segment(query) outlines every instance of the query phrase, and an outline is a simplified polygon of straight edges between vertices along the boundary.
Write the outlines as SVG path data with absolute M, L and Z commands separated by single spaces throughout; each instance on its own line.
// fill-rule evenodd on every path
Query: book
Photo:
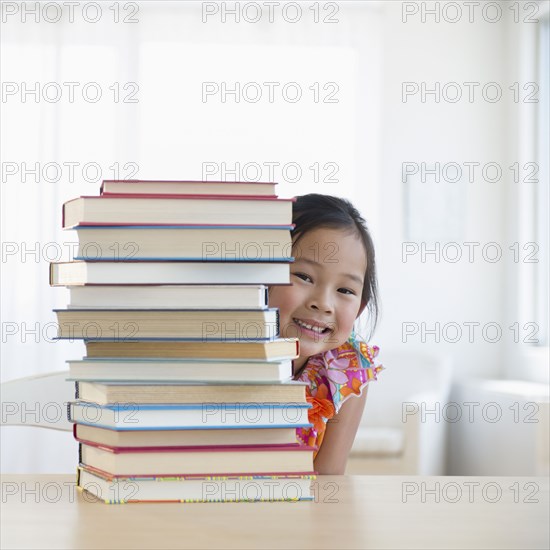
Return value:
M 274 229 L 267 226 L 246 227 L 240 226 L 147 226 L 106 226 L 80 226 L 74 229 L 78 238 L 78 243 L 76 260 L 107 261 L 146 260 L 168 260 L 242 262 L 289 262 L 293 260 L 291 253 L 292 244 L 290 230 L 293 226 L 288 226 Z
M 304 427 L 308 425 L 308 410 L 312 406 L 308 403 L 290 403 L 280 404 L 276 403 L 214 404 L 165 404 L 161 405 L 128 403 L 100 405 L 81 401 L 68 402 L 68 418 L 70 422 L 124 430 L 171 429 L 216 429 L 280 427 Z
M 184 304 L 186 309 L 210 309 L 214 307 L 222 309 L 268 309 L 268 288 L 264 285 L 245 285 L 241 286 L 231 285 L 152 285 L 148 286 L 69 286 L 69 299 L 68 308 L 132 309 L 159 308 L 175 309 Z
M 295 338 L 279 338 L 275 340 L 263 342 L 211 342 L 206 346 L 199 342 L 193 341 L 170 340 L 160 341 L 141 341 L 127 342 L 95 341 L 85 340 L 87 358 L 182 358 L 223 359 L 230 358 L 251 359 L 261 361 L 270 361 L 286 359 L 296 359 L 299 355 L 299 340 Z
M 292 203 L 297 199 L 283 199 L 267 197 L 260 198 L 248 197 L 207 197 L 194 195 L 174 197 L 127 195 L 104 195 L 99 197 L 91 196 L 84 196 L 65 202 L 62 209 L 63 228 L 70 228 L 85 225 L 174 225 L 185 224 L 242 226 L 253 225 L 287 226 L 292 225 Z
M 188 181 L 166 180 L 103 180 L 100 190 L 101 195 L 123 194 L 142 195 L 218 195 L 232 197 L 250 196 L 275 197 L 275 182 L 238 182 L 216 181 Z
M 288 263 L 266 262 L 217 262 L 213 261 L 203 262 L 181 261 L 127 261 L 87 261 L 55 262 L 50 264 L 50 286 L 96 285 L 132 285 L 193 284 L 202 285 L 227 284 L 238 285 L 243 284 L 290 285 L 290 272 Z
M 149 360 L 141 358 L 88 358 L 69 361 L 69 379 L 77 381 L 116 382 L 154 383 L 158 384 L 173 383 L 214 382 L 223 383 L 278 383 L 292 379 L 292 364 L 291 360 L 275 361 L 258 361 L 246 359 L 229 359 L 207 360 L 198 358 L 190 359 L 153 358 Z
M 119 403 L 123 402 L 152 404 L 207 403 L 306 403 L 305 382 L 289 381 L 285 383 L 256 385 L 252 384 L 158 384 L 154 385 L 146 384 L 107 384 L 79 381 L 76 384 L 76 397 L 81 400 L 100 404 Z
M 163 447 L 123 448 L 104 446 L 88 443 L 80 443 L 80 464 L 114 475 L 125 476 L 177 476 L 193 474 L 214 476 L 221 475 L 244 475 L 274 473 L 279 475 L 304 471 L 313 472 L 313 453 L 317 447 L 303 445 L 255 446 L 242 447 L 238 446 L 177 447 L 167 448 Z
M 296 431 L 295 427 L 287 428 L 277 428 L 257 429 L 253 428 L 241 429 L 170 430 L 128 430 L 124 431 L 81 424 L 73 424 L 73 432 L 74 438 L 82 442 L 88 442 L 115 447 L 162 447 L 225 445 L 280 445 L 297 444 Z
M 263 310 L 252 309 L 248 310 L 166 310 L 150 309 L 146 310 L 104 309 L 54 309 L 58 320 L 58 339 L 73 339 L 78 338 L 112 340 L 127 340 L 148 338 L 196 340 L 207 342 L 211 340 L 225 341 L 272 340 L 279 336 L 279 308 L 270 308 Z
M 183 502 L 190 503 L 205 502 L 312 501 L 313 497 L 311 484 L 316 478 L 315 473 L 289 474 L 283 476 L 271 475 L 235 476 L 200 476 L 170 477 L 155 476 L 145 477 L 132 477 L 116 476 L 81 465 L 78 469 L 77 478 L 77 486 L 81 491 L 85 491 L 108 504 L 155 502 Z

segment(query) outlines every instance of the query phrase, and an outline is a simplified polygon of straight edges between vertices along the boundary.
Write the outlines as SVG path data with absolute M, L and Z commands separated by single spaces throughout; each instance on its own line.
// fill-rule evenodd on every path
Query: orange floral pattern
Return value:
M 377 346 L 370 346 L 358 338 L 353 332 L 348 341 L 338 348 L 310 357 L 298 380 L 308 383 L 306 390 L 306 399 L 312 406 L 308 412 L 308 419 L 312 427 L 297 429 L 297 441 L 306 444 L 321 447 L 326 429 L 326 423 L 338 413 L 343 403 L 354 395 L 361 395 L 363 388 L 372 380 L 377 380 L 377 374 L 384 368 L 381 364 L 375 366 L 374 361 L 380 350 Z M 318 455 L 316 450 L 314 456 Z
M 311 396 L 311 391 L 309 387 L 306 390 L 306 396 L 307 402 L 311 404 L 312 408 L 308 412 L 308 418 L 318 433 L 323 430 L 325 423 L 322 418 L 331 419 L 335 413 L 335 409 L 333 401 L 328 396 L 328 387 L 324 384 L 320 384 L 315 396 Z

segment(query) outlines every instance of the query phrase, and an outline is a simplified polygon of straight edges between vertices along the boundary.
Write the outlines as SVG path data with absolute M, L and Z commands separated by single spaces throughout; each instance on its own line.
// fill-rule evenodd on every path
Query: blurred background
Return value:
M 56 342 L 53 308 L 66 306 L 67 290 L 49 287 L 49 261 L 69 260 L 76 236 L 61 230 L 61 205 L 73 197 L 98 194 L 102 179 L 168 179 L 277 181 L 280 198 L 315 192 L 348 197 L 363 214 L 375 240 L 382 311 L 370 343 L 380 346 L 379 360 L 386 368 L 372 386 L 347 473 L 486 475 L 548 475 L 548 302 L 549 2 L 174 2 L 2 3 L 1 64 L 2 381 L 63 369 L 67 360 L 84 356 L 82 342 Z M 1 427 L 3 472 L 74 472 L 76 446 L 70 434 L 36 428 Z M 369 319 L 361 319 L 368 334 Z

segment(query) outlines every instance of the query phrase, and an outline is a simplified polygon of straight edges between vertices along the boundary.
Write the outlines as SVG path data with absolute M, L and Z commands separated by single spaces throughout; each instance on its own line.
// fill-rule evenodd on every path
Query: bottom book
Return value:
M 232 502 L 285 501 L 292 502 L 313 500 L 311 481 L 317 478 L 316 473 L 298 473 L 284 476 L 268 475 L 238 476 L 220 477 L 216 476 L 154 477 L 117 477 L 86 466 L 80 466 L 77 471 L 77 487 L 86 495 L 90 495 L 93 500 L 98 500 L 110 504 L 157 502 L 192 503 L 211 502 Z M 89 496 L 85 499 L 90 500 Z

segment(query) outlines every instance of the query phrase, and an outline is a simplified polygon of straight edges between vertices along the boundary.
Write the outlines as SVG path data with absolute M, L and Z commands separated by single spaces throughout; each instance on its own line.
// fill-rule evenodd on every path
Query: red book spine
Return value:
M 296 202 L 297 197 L 285 198 L 279 198 L 276 196 L 252 195 L 221 195 L 191 194 L 187 195 L 181 194 L 131 194 L 107 193 L 100 196 L 81 196 L 66 202 L 71 202 L 80 199 L 92 199 L 103 200 L 107 198 L 111 199 L 126 199 L 157 198 L 162 199 L 166 198 L 170 199 L 191 200 L 257 200 L 266 201 L 289 202 Z
M 128 179 L 126 180 L 103 180 L 102 185 L 103 188 L 104 183 L 130 183 L 134 184 L 145 183 L 147 184 L 164 183 L 198 184 L 224 184 L 228 185 L 237 184 L 264 185 L 277 185 L 277 182 L 242 181 L 216 181 L 194 180 L 150 180 Z
M 187 453 L 188 452 L 247 452 L 256 451 L 265 452 L 280 451 L 300 451 L 304 452 L 317 450 L 318 446 L 309 446 L 298 443 L 294 443 L 278 445 L 230 445 L 226 446 L 216 445 L 189 446 L 169 447 L 115 447 L 87 441 L 81 440 L 75 434 L 75 439 L 81 443 L 86 445 L 95 447 L 114 454 L 132 453 L 152 453 L 175 452 Z
M 267 225 L 263 226 L 256 224 L 212 224 L 180 223 L 154 223 L 132 222 L 82 222 L 70 228 L 77 229 L 80 227 L 133 227 L 137 226 L 148 227 L 161 227 L 165 226 L 172 227 L 195 227 L 200 228 L 217 227 L 230 228 L 234 227 L 245 228 L 247 227 L 254 228 L 261 230 L 262 228 L 273 229 L 285 229 L 292 230 L 295 228 L 295 224 L 285 225 L 287 224 L 279 225 Z

